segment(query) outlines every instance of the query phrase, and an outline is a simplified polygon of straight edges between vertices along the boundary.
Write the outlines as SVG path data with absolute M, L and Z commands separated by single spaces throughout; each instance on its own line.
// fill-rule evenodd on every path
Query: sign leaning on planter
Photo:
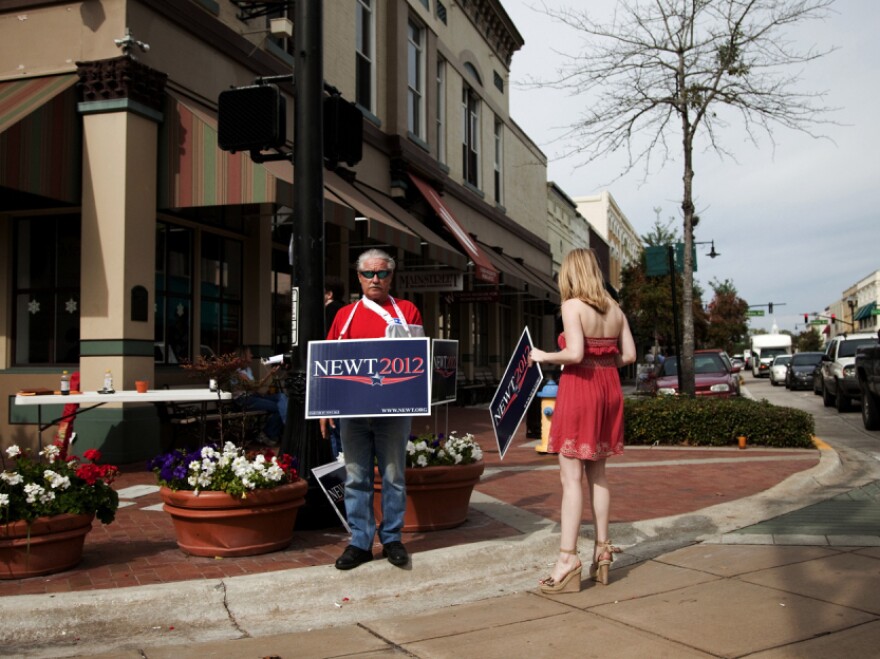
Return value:
M 431 359 L 432 366 L 431 399 L 431 405 L 444 405 L 455 401 L 457 396 L 457 380 L 458 340 L 451 340 L 433 339 Z
M 526 326 L 514 351 L 490 405 L 490 413 L 499 453 L 499 459 L 503 459 L 511 441 L 527 411 L 530 403 L 540 387 L 543 376 L 540 366 L 536 363 L 529 367 L 528 358 L 533 345 L 528 328 Z
M 393 416 L 426 416 L 431 414 L 431 381 L 430 340 L 424 337 L 414 338 L 374 339 L 335 341 L 310 341 L 308 348 L 308 368 L 306 386 L 306 418 Z

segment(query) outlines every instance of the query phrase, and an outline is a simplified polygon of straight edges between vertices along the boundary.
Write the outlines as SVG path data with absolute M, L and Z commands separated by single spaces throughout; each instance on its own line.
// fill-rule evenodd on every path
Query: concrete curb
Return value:
M 224 580 L 194 581 L 132 588 L 0 598 L 0 618 L 4 619 L 2 644 L 7 652 L 27 652 L 28 656 L 54 657 L 157 645 L 229 639 L 338 626 L 493 598 L 536 589 L 537 581 L 555 556 L 558 540 L 556 523 L 474 492 L 473 506 L 523 532 L 520 536 L 417 553 L 408 569 L 402 570 L 380 560 L 350 572 L 340 572 L 330 565 L 243 576 Z M 626 550 L 616 558 L 617 566 L 640 562 L 783 514 L 831 497 L 859 484 L 880 477 L 880 462 L 872 469 L 844 469 L 837 451 L 822 451 L 820 463 L 759 494 L 687 514 L 612 526 L 612 539 Z

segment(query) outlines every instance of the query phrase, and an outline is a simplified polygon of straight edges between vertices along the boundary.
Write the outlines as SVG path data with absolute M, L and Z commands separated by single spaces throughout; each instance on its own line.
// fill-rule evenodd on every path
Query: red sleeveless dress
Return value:
M 595 338 L 585 337 L 584 359 L 578 364 L 569 364 L 564 366 L 559 386 L 555 409 L 552 416 L 548 442 L 548 452 L 585 460 L 598 460 L 623 453 L 623 397 L 615 358 L 619 353 L 617 338 Z M 565 348 L 564 335 L 560 334 L 558 341 L 560 348 Z

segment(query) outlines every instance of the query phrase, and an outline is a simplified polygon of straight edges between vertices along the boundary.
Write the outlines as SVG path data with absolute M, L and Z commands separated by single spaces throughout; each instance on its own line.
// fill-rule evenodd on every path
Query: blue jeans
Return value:
M 253 410 L 268 411 L 269 415 L 262 429 L 266 436 L 272 439 L 279 439 L 283 431 L 287 416 L 288 400 L 286 394 L 281 393 L 273 394 L 249 394 L 236 398 L 235 402 L 244 410 Z
M 411 417 L 372 417 L 368 418 L 340 418 L 341 440 L 347 474 L 345 489 L 346 516 L 352 531 L 351 544 L 361 549 L 371 551 L 376 530 L 376 524 L 373 506 L 374 488 L 374 466 L 377 462 L 382 479 L 382 521 L 378 529 L 379 539 L 382 544 L 400 540 L 406 505 L 405 479 L 406 447 L 411 427 Z

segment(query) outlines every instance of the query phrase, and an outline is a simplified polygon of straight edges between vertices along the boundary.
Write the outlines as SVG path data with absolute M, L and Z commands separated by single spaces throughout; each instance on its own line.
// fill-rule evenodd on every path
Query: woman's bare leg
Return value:
M 584 468 L 581 460 L 574 458 L 567 458 L 560 454 L 559 459 L 562 488 L 560 549 L 576 549 L 583 512 L 583 482 Z M 578 565 L 579 560 L 576 555 L 560 552 L 557 562 L 550 576 L 557 582 Z
M 605 459 L 594 461 L 585 461 L 585 472 L 590 491 L 590 502 L 595 530 L 595 539 L 597 543 L 604 542 L 609 539 L 610 493 L 605 471 Z M 594 552 L 593 562 L 598 558 Z

